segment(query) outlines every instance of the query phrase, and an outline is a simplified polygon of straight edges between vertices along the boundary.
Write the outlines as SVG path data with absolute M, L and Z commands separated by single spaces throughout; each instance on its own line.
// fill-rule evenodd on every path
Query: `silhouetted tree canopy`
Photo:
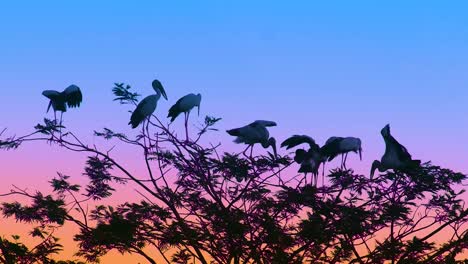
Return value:
M 30 236 L 41 241 L 36 246 L 27 246 L 21 242 L 23 237 L 0 237 L 0 263 L 82 263 L 73 261 L 54 261 L 63 246 L 53 232 L 67 223 L 77 225 L 80 231 L 73 236 L 78 245 L 76 257 L 87 262 L 95 262 L 112 250 L 143 256 L 150 263 L 361 263 L 468 263 L 462 256 L 468 247 L 468 210 L 461 195 L 466 175 L 427 162 L 410 171 L 390 170 L 370 178 L 351 169 L 335 168 L 327 172 L 325 184 L 311 185 L 303 173 L 296 173 L 298 166 L 288 152 L 277 157 L 263 149 L 256 149 L 253 156 L 237 153 L 223 153 L 219 142 L 210 142 L 210 134 L 219 133 L 215 127 L 221 119 L 207 115 L 197 132 L 192 131 L 188 142 L 184 134 L 173 130 L 163 114 L 156 111 L 151 118 L 139 127 L 137 136 L 126 135 L 130 129 L 117 132 L 107 127 L 94 132 L 94 136 L 123 145 L 130 145 L 140 150 L 140 159 L 144 162 L 146 174 L 135 174 L 107 149 L 83 142 L 77 135 L 55 120 L 46 119 L 35 127 L 32 133 L 19 137 L 0 134 L 0 148 L 10 150 L 32 141 L 43 141 L 88 156 L 82 173 L 89 180 L 85 186 L 76 184 L 75 175 L 70 176 L 59 173 L 49 182 L 52 189 L 51 193 L 31 192 L 16 186 L 1 196 L 19 196 L 28 198 L 29 202 L 1 202 L 1 212 L 4 217 L 13 219 L 31 226 Z M 139 94 L 130 91 L 130 86 L 117 82 L 112 92 L 125 109 L 132 109 L 139 101 Z M 124 203 L 116 205 L 111 203 L 113 195 L 121 188 L 135 188 L 134 196 Z M 123 110 L 122 125 L 129 118 Z

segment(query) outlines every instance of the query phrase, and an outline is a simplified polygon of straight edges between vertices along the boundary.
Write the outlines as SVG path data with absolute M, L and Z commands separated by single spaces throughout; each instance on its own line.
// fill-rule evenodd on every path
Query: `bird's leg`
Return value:
M 346 168 L 346 162 L 348 154 L 347 152 L 345 155 L 343 166 L 345 170 Z
M 54 126 L 57 126 L 57 121 L 56 112 L 54 109 Z M 51 134 L 50 142 L 51 141 L 52 141 L 54 136 L 54 132 L 52 129 Z
M 146 133 L 148 137 L 148 147 L 151 148 L 151 141 L 149 129 L 149 124 L 150 124 L 149 120 L 150 119 L 146 120 L 146 125 L 144 122 L 143 126 L 144 125 L 145 128 L 146 126 Z
M 185 112 L 184 111 L 185 121 L 185 125 L 186 139 L 187 143 L 189 141 L 188 134 L 188 123 L 189 113 Z
M 242 153 L 247 159 L 248 157 L 246 153 L 246 152 L 249 148 L 250 147 L 252 146 L 248 145 L 244 151 Z
M 62 139 L 62 124 L 63 112 L 61 112 L 60 119 L 59 127 L 60 139 Z
M 252 159 L 253 153 L 253 147 L 254 145 L 251 146 L 250 155 L 250 159 Z
M 341 154 L 341 169 L 343 169 L 344 156 L 345 155 Z
M 305 181 L 305 185 L 307 185 L 307 172 L 305 172 L 304 177 Z

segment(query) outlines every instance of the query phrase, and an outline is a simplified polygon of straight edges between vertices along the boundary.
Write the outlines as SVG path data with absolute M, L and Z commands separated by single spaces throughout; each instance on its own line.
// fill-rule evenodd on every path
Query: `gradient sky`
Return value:
M 47 100 L 40 94 L 43 89 L 63 89 L 73 82 L 84 91 L 84 102 L 80 109 L 67 112 L 64 119 L 67 125 L 92 142 L 91 131 L 106 126 L 129 132 L 127 109 L 112 101 L 111 87 L 114 82 L 127 82 L 144 95 L 152 93 L 150 82 L 157 77 L 165 85 L 170 101 L 160 103 L 157 112 L 163 115 L 178 98 L 190 92 L 202 92 L 202 113 L 222 117 L 221 130 L 244 125 L 256 119 L 270 119 L 279 125 L 269 131 L 280 140 L 296 133 L 312 135 L 320 145 L 330 136 L 357 136 L 363 140 L 364 159 L 359 163 L 354 155 L 349 159 L 360 173 L 368 173 L 371 161 L 383 155 L 384 145 L 379 132 L 385 124 L 390 123 L 393 135 L 417 158 L 467 173 L 468 141 L 468 22 L 467 1 L 286 1 L 149 1 L 12 1 L 0 3 L 0 77 L 1 83 L 0 128 L 8 127 L 7 133 L 26 133 L 46 115 Z M 12 183 L 31 188 L 40 188 L 58 171 L 79 176 L 84 160 L 82 156 L 42 144 L 33 144 L 14 152 L 0 152 L 1 180 L 0 192 L 7 191 Z M 239 150 L 224 133 L 213 134 L 212 140 L 224 142 L 228 150 Z M 132 155 L 124 151 L 123 160 L 130 165 L 139 165 Z

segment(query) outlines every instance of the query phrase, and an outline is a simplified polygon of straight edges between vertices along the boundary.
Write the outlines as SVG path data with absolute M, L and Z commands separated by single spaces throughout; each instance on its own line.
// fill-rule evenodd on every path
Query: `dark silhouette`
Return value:
M 247 125 L 239 128 L 231 129 L 226 131 L 229 135 L 237 137 L 234 142 L 239 143 L 244 143 L 249 146 L 242 152 L 245 154 L 249 147 L 251 148 L 250 157 L 252 157 L 253 148 L 254 144 L 259 143 L 264 148 L 272 147 L 275 158 L 277 155 L 276 141 L 274 137 L 270 137 L 267 127 L 277 126 L 276 122 L 271 121 L 261 120 L 257 120 Z
M 162 95 L 167 101 L 167 96 L 165 91 L 160 81 L 155 79 L 152 83 L 152 87 L 156 93 L 155 95 L 150 95 L 146 97 L 138 104 L 136 108 L 133 112 L 131 116 L 129 124 L 134 128 L 138 127 L 142 122 L 150 117 L 156 109 L 159 100 Z M 125 97 L 123 100 L 122 98 L 123 94 L 119 93 L 118 92 L 116 100 L 125 101 Z M 134 96 L 126 100 L 127 101 L 136 102 Z M 129 94 L 131 93 L 126 93 Z
M 72 85 L 68 86 L 64 91 L 60 92 L 53 90 L 46 90 L 41 93 L 45 96 L 50 99 L 47 111 L 48 112 L 52 106 L 54 113 L 54 120 L 57 121 L 56 114 L 57 111 L 61 112 L 60 125 L 62 122 L 62 118 L 63 112 L 67 112 L 67 105 L 72 108 L 79 107 L 82 101 L 82 94 L 80 89 L 78 86 L 72 84 Z
M 468 245 L 468 212 L 460 188 L 468 176 L 428 163 L 416 164 L 411 158 L 398 160 L 411 161 L 412 167 L 392 167 L 373 177 L 356 174 L 352 169 L 336 168 L 327 173 L 327 182 L 320 187 L 304 182 L 305 174 L 287 173 L 294 162 L 289 156 L 276 153 L 276 147 L 266 127 L 277 125 L 271 121 L 256 121 L 244 127 L 228 130 L 229 134 L 237 137 L 236 142 L 249 145 L 243 153 L 220 153 L 220 144 L 200 143 L 210 141 L 206 136 L 215 133 L 217 124 L 222 119 L 207 116 L 198 132 L 187 140 L 179 138 L 158 116 L 149 111 L 136 125 L 146 118 L 148 122 L 134 138 L 107 128 L 94 132 L 97 137 L 140 148 L 147 175 L 135 174 L 108 149 L 101 149 L 94 144 L 88 145 L 70 130 L 57 137 L 57 124 L 46 118 L 42 124 L 36 125 L 33 132 L 21 137 L 6 137 L 0 132 L 0 149 L 15 149 L 28 142 L 44 141 L 88 156 L 83 174 L 88 180 L 84 186 L 76 185 L 72 177 L 60 173 L 49 181 L 54 191 L 46 194 L 12 187 L 11 191 L 0 196 L 21 196 L 30 202 L 2 202 L 0 208 L 3 216 L 31 225 L 31 236 L 43 241 L 37 247 L 24 247 L 18 236 L 11 240 L 0 238 L 0 263 L 40 264 L 77 262 L 55 262 L 53 259 L 62 247 L 53 234 L 66 223 L 78 226 L 79 230 L 73 238 L 78 242 L 77 256 L 89 263 L 96 262 L 111 250 L 142 256 L 149 263 L 221 263 L 225 264 L 256 263 L 400 263 L 468 263 L 468 259 L 460 260 Z M 130 86 L 117 83 L 113 90 L 117 100 L 124 104 L 138 104 L 138 95 L 129 91 Z M 135 188 L 135 196 L 127 202 L 115 206 L 105 205 L 120 188 Z M 294 136 L 281 144 L 289 149 L 306 142 L 313 151 L 322 155 L 312 138 L 304 136 Z M 245 156 L 245 151 L 257 143 L 273 147 L 274 155 L 261 150 L 255 155 Z M 389 128 L 382 132 L 388 148 L 405 149 L 390 135 Z M 100 205 L 88 208 L 90 200 L 99 201 Z M 304 167 L 302 158 L 294 157 Z
M 293 135 L 281 143 L 281 147 L 286 147 L 286 149 L 290 149 L 303 144 L 309 144 L 309 150 L 307 151 L 303 149 L 297 149 L 295 152 L 294 161 L 300 165 L 298 172 L 306 174 L 304 176 L 305 183 L 307 183 L 307 173 L 312 173 L 313 179 L 311 182 L 316 186 L 317 184 L 318 172 L 320 165 L 326 161 L 327 157 L 322 153 L 321 149 L 314 139 L 309 136 L 305 135 Z
M 323 146 L 321 150 L 324 156 L 328 156 L 328 161 L 332 161 L 336 156 L 341 155 L 342 159 L 341 160 L 341 168 L 346 168 L 346 164 L 347 156 L 349 152 L 354 152 L 359 154 L 360 160 L 362 160 L 362 150 L 361 141 L 359 138 L 351 137 L 330 137 Z
M 179 99 L 169 110 L 168 116 L 166 117 L 170 117 L 172 122 L 182 113 L 184 113 L 185 119 L 184 117 L 184 122 L 186 137 L 186 141 L 189 141 L 188 134 L 188 122 L 190 113 L 193 108 L 196 107 L 198 108 L 198 117 L 200 113 L 201 94 L 194 95 L 196 94 L 191 93 Z
M 398 169 L 403 170 L 405 169 L 416 168 L 420 166 L 421 162 L 420 160 L 413 160 L 411 156 L 405 147 L 398 142 L 390 133 L 390 127 L 388 123 L 381 131 L 382 137 L 384 138 L 386 149 L 385 147 L 385 152 L 380 161 L 376 160 L 372 164 L 370 176 L 372 178 L 376 169 L 378 169 L 381 173 L 389 169 Z

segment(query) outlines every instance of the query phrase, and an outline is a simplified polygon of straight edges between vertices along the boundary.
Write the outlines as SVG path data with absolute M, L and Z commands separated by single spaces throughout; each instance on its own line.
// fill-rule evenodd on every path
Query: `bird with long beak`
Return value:
M 51 107 L 53 108 L 55 121 L 57 121 L 56 114 L 57 111 L 61 112 L 60 123 L 61 125 L 62 121 L 62 117 L 63 113 L 67 111 L 67 105 L 71 108 L 75 107 L 79 107 L 82 101 L 82 94 L 80 89 L 78 86 L 72 84 L 72 85 L 68 86 L 64 91 L 60 92 L 53 90 L 46 90 L 41 93 L 50 100 L 48 105 L 47 112 L 49 111 Z
M 201 94 L 196 95 L 192 93 L 189 94 L 184 96 L 177 101 L 169 110 L 168 116 L 166 117 L 171 117 L 171 122 L 172 122 L 181 114 L 179 113 L 184 113 L 185 119 L 185 123 L 186 141 L 188 141 L 188 121 L 191 110 L 195 107 L 199 108 L 198 109 L 198 116 L 200 113 Z
M 307 173 L 312 173 L 313 179 L 312 181 L 315 186 L 317 183 L 318 176 L 318 172 L 320 165 L 327 159 L 321 153 L 320 148 L 318 144 L 316 144 L 315 140 L 309 136 L 305 135 L 293 135 L 281 143 L 281 147 L 285 147 L 288 149 L 298 146 L 302 144 L 309 144 L 309 150 L 307 151 L 303 149 L 297 149 L 295 152 L 294 161 L 300 165 L 298 172 L 305 174 L 305 179 L 307 184 Z
M 157 94 L 150 95 L 146 97 L 141 101 L 138 104 L 135 110 L 133 112 L 129 124 L 134 128 L 138 127 L 144 120 L 149 119 L 155 110 L 156 110 L 157 104 L 162 95 L 167 101 L 167 96 L 165 91 L 160 81 L 155 79 L 152 83 L 152 87 Z
M 361 161 L 362 159 L 362 146 L 360 138 L 350 137 L 330 137 L 325 144 L 321 149 L 322 154 L 328 157 L 328 161 L 332 161 L 335 157 L 341 154 L 341 168 L 346 168 L 346 162 L 349 151 L 350 152 L 358 153 Z
M 418 160 L 413 160 L 407 149 L 402 145 L 391 135 L 390 130 L 390 125 L 388 124 L 381 130 L 381 134 L 385 142 L 385 152 L 381 159 L 381 161 L 375 160 L 372 164 L 370 175 L 370 179 L 372 179 L 375 171 L 377 168 L 380 173 L 390 169 L 397 170 L 404 170 L 419 167 L 422 161 Z
M 231 129 L 226 131 L 229 135 L 237 137 L 234 141 L 236 143 L 243 143 L 248 145 L 246 149 L 243 152 L 244 156 L 249 147 L 251 149 L 250 154 L 250 158 L 252 158 L 253 146 L 258 143 L 264 148 L 272 147 L 275 158 L 277 157 L 276 141 L 274 137 L 270 137 L 267 127 L 277 126 L 275 122 L 271 121 L 261 120 L 257 120 L 245 126 L 239 128 Z

